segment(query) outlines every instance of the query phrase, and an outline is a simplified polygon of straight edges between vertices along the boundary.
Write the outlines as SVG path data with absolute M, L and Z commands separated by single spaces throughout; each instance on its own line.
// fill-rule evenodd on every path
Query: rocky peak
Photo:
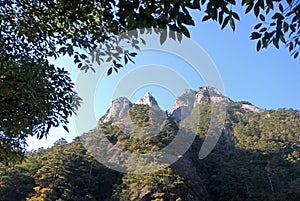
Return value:
M 172 108 L 172 112 L 171 112 L 174 118 L 178 121 L 180 121 L 185 118 L 189 115 L 194 105 L 195 99 L 196 94 L 197 92 L 191 89 L 186 89 L 181 96 L 177 97 L 175 102 Z
M 216 88 L 208 86 L 204 87 L 200 87 L 199 91 L 197 92 L 196 97 L 195 104 L 199 104 L 207 102 L 209 103 L 210 102 L 216 103 L 224 101 L 226 102 L 230 102 L 232 101 L 228 98 L 222 95 Z
M 178 121 L 180 121 L 189 116 L 192 110 L 197 104 L 210 103 L 212 103 L 231 102 L 232 101 L 228 98 L 222 95 L 216 88 L 208 86 L 204 87 L 201 87 L 198 92 L 195 91 L 190 89 L 186 89 L 182 95 L 177 98 L 174 105 L 173 104 L 172 113 L 173 117 Z
M 150 107 L 154 106 L 158 106 L 158 104 L 154 97 L 148 92 L 147 92 L 144 97 L 137 101 L 136 104 L 140 104 L 149 105 Z
M 110 108 L 109 108 L 104 116 L 100 119 L 99 123 L 112 123 L 112 122 L 122 118 L 127 115 L 128 111 L 132 106 L 132 104 L 127 98 L 123 97 L 122 97 L 112 101 Z

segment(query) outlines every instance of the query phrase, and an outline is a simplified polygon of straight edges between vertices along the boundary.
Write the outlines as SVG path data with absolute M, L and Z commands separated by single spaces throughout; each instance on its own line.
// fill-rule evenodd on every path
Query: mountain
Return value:
M 228 104 L 233 102 L 232 100 L 225 96 L 220 93 L 216 88 L 208 86 L 209 87 L 200 87 L 198 92 L 191 89 L 186 89 L 181 96 L 177 97 L 171 111 L 171 115 L 178 121 L 182 121 L 184 119 L 189 116 L 193 108 L 197 105 L 215 103 L 219 103 L 223 102 Z M 111 105 L 104 116 L 100 118 L 99 123 L 117 122 L 118 121 L 125 117 L 129 110 L 134 104 L 129 101 L 126 97 L 122 97 L 112 101 Z M 151 107 L 155 107 L 160 108 L 155 98 L 148 92 L 144 96 L 144 97 L 138 100 L 135 104 L 142 105 L 147 105 Z M 245 110 L 255 112 L 262 112 L 263 110 L 255 106 L 250 103 L 244 101 L 241 107 Z
M 129 110 L 132 106 L 133 105 L 128 99 L 124 97 L 120 97 L 119 99 L 113 100 L 109 108 L 104 116 L 100 118 L 99 123 L 99 124 L 106 123 L 111 123 L 118 120 L 119 119 L 123 118 L 127 114 Z
M 218 103 L 225 102 L 223 103 L 228 103 L 232 102 L 230 99 L 222 95 L 216 88 L 207 86 L 209 87 L 200 87 L 199 91 L 197 92 L 191 89 L 186 89 L 181 96 L 177 97 L 175 103 L 172 108 L 172 114 L 177 121 L 180 121 L 184 119 L 188 116 L 189 116 L 193 108 L 197 105 L 201 104 Z
M 142 104 L 147 105 L 151 107 L 156 106 L 158 107 L 158 104 L 154 97 L 148 92 L 147 92 L 144 97 L 137 101 L 136 104 Z
M 128 113 L 129 110 L 134 104 L 129 100 L 125 97 L 121 97 L 112 101 L 112 102 L 109 109 L 107 111 L 105 115 L 100 118 L 99 123 L 99 124 L 106 123 L 118 122 L 119 121 L 123 119 L 121 118 L 125 118 Z M 137 101 L 136 104 L 143 105 L 147 105 L 151 107 L 155 107 L 159 108 L 158 104 L 154 97 L 148 92 L 144 95 L 144 97 Z
M 197 92 L 191 89 L 186 89 L 181 96 L 177 97 L 173 106 L 172 109 L 171 113 L 176 120 L 179 121 L 180 121 L 188 116 L 193 108 L 195 103 L 196 97 Z
M 154 200 L 175 201 L 221 201 L 225 200 L 240 201 L 295 201 L 300 199 L 300 110 L 287 109 L 269 110 L 259 108 L 246 101 L 233 101 L 212 87 L 202 87 L 197 91 L 190 89 L 185 90 L 181 96 L 177 97 L 172 109 L 168 115 L 158 107 L 158 103 L 149 92 L 139 101 L 134 104 L 124 97 L 114 100 L 104 116 L 100 118 L 98 127 L 68 143 L 64 140 L 58 140 L 53 147 L 32 152 L 26 153 L 26 160 L 19 164 L 0 164 L 0 201 L 68 200 L 77 201 L 85 200 L 102 201 L 150 201 Z M 210 154 L 204 159 L 199 160 L 199 153 L 207 137 L 212 118 L 212 104 L 226 104 L 226 114 L 220 138 Z M 194 139 L 184 153 L 179 154 L 176 148 L 188 143 L 182 137 L 192 135 Z M 163 164 L 159 165 L 155 172 L 150 172 L 165 158 L 178 160 L 168 167 Z M 162 157 L 165 152 L 160 152 L 155 159 L 151 155 L 172 146 L 176 149 Z M 122 165 L 126 172 L 119 172 L 113 169 Z M 125 173 L 132 171 L 139 174 Z M 141 159 L 135 156 L 146 156 Z M 148 173 L 142 175 L 143 170 Z M 172 144 L 177 140 L 177 145 Z
M 222 95 L 216 88 L 208 86 L 209 87 L 200 87 L 199 91 L 197 92 L 195 100 L 195 104 L 208 103 L 213 102 L 211 103 L 228 102 L 232 102 L 230 99 Z

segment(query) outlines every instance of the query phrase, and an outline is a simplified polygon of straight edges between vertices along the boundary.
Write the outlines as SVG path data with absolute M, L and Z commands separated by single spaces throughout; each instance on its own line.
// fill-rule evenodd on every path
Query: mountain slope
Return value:
M 70 143 L 60 140 L 52 148 L 39 150 L 35 152 L 27 154 L 27 160 L 22 163 L 10 167 L 0 164 L 0 201 L 29 200 L 89 200 L 110 201 L 114 200 L 129 201 L 173 200 L 192 201 L 221 201 L 226 200 L 241 201 L 264 200 L 277 201 L 295 201 L 300 199 L 300 112 L 292 109 L 262 110 L 247 102 L 234 102 L 211 87 L 202 87 L 199 91 L 187 90 L 176 101 L 170 115 L 160 110 L 154 97 L 147 94 L 139 104 L 133 104 L 126 98 L 120 98 L 112 102 L 111 106 L 106 114 L 100 119 L 97 128 Z M 151 163 L 131 157 L 126 158 L 121 154 L 128 153 L 149 155 L 168 146 L 177 136 L 178 129 L 191 125 L 198 125 L 182 131 L 195 134 L 195 139 L 185 154 L 181 155 L 173 154 L 179 159 L 169 167 L 162 167 L 155 172 L 143 174 L 120 173 L 108 168 L 101 164 L 94 158 L 96 154 L 107 155 L 111 163 L 123 164 L 128 171 L 137 169 L 148 170 L 155 166 L 155 161 Z M 212 104 L 226 103 L 226 117 L 220 138 L 215 148 L 205 159 L 199 160 L 198 155 L 211 122 Z M 110 144 L 103 144 L 100 139 L 101 134 Z M 107 145 L 108 152 L 103 153 L 99 150 Z M 198 118 L 189 118 L 196 113 Z

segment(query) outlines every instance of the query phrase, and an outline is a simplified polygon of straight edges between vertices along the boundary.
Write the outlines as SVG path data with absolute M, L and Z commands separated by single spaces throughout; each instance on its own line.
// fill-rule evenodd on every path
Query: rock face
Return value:
M 180 121 L 190 115 L 190 113 L 193 108 L 196 96 L 196 91 L 190 89 L 186 89 L 182 95 L 176 98 L 176 100 L 172 108 L 172 110 L 171 112 L 174 118 L 178 121 Z
M 127 115 L 128 111 L 132 106 L 132 103 L 126 98 L 122 97 L 112 101 L 110 108 L 109 108 L 104 116 L 100 119 L 99 123 L 112 123 L 112 122 L 122 118 Z
M 220 93 L 216 88 L 207 86 L 205 87 L 200 87 L 199 91 L 197 92 L 191 89 L 186 89 L 181 96 L 177 97 L 175 102 L 172 108 L 171 114 L 175 119 L 176 121 L 180 121 L 184 119 L 189 116 L 192 110 L 195 106 L 199 104 L 216 103 L 224 103 L 222 102 L 228 103 L 232 102 L 230 99 Z M 112 123 L 117 121 L 122 122 L 122 118 L 126 120 L 126 115 L 128 114 L 128 110 L 134 105 L 126 98 L 122 97 L 112 101 L 111 105 L 104 116 L 100 119 L 99 123 Z M 155 98 L 148 92 L 144 96 L 144 97 L 137 101 L 136 104 L 142 104 L 147 105 L 151 107 L 159 107 L 157 102 Z M 246 111 L 252 112 L 256 112 L 258 113 L 263 111 L 263 110 L 250 104 L 243 103 L 241 107 Z
M 99 120 L 99 124 L 106 123 L 122 122 L 122 120 L 126 119 L 126 115 L 127 115 L 129 110 L 133 105 L 127 98 L 123 97 L 122 97 L 112 101 L 110 108 L 109 108 L 104 116 Z M 149 105 L 150 107 L 154 107 L 152 106 L 158 107 L 158 104 L 154 97 L 148 92 L 147 92 L 143 98 L 136 102 L 136 104 L 142 104 Z
M 140 104 L 149 105 L 150 107 L 157 106 L 158 106 L 158 104 L 154 97 L 148 92 L 147 92 L 144 97 L 137 101 L 136 104 Z
M 195 104 L 199 104 L 207 102 L 210 103 L 210 102 L 214 103 L 223 102 L 221 101 L 230 102 L 232 101 L 228 98 L 222 95 L 216 88 L 207 86 L 209 87 L 201 87 L 197 93 L 196 95 L 196 99 Z
M 248 111 L 258 113 L 265 111 L 264 110 L 250 104 L 242 104 L 242 108 Z
M 212 87 L 201 87 L 198 92 L 194 91 L 190 89 L 186 89 L 182 95 L 177 98 L 173 106 L 171 114 L 178 121 L 180 121 L 190 115 L 191 111 L 197 104 L 212 103 L 217 103 L 226 102 L 224 103 L 232 102 L 230 99 L 222 95 L 216 88 Z

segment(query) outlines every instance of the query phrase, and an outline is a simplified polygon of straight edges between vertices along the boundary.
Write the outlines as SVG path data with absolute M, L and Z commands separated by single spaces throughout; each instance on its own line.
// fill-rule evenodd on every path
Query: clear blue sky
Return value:
M 241 14 L 241 21 L 237 23 L 235 33 L 228 27 L 221 31 L 219 26 L 216 22 L 196 23 L 196 27 L 190 27 L 191 39 L 200 45 L 208 54 L 215 64 L 222 78 L 227 96 L 235 101 L 246 100 L 259 107 L 266 109 L 289 108 L 300 109 L 300 70 L 299 59 L 294 60 L 285 47 L 281 46 L 280 50 L 271 47 L 258 53 L 256 51 L 256 43 L 249 38 L 252 29 L 256 23 L 255 18 L 251 15 L 244 16 Z M 110 96 L 104 98 L 104 94 L 109 92 L 113 85 L 117 83 L 127 70 L 142 65 L 157 63 L 161 65 L 166 65 L 171 68 L 178 66 L 188 65 L 181 60 L 175 59 L 169 55 L 157 52 L 141 52 L 136 59 L 136 65 L 131 64 L 127 66 L 119 73 L 103 79 L 103 84 L 98 87 L 97 95 L 95 93 L 95 104 L 96 118 L 100 118 L 108 108 L 111 100 Z M 38 140 L 32 138 L 28 138 L 29 150 L 38 148 L 52 146 L 50 145 L 62 136 L 70 142 L 77 135 L 73 119 L 71 119 L 70 129 L 70 133 L 67 133 L 61 128 L 51 130 L 48 139 Z M 138 89 L 132 98 L 133 103 L 147 91 L 149 91 L 158 99 L 158 103 L 165 109 L 169 109 L 174 102 L 175 97 L 165 89 L 155 86 L 148 86 Z M 63 58 L 53 62 L 60 66 L 63 66 L 71 72 L 71 76 L 75 83 L 78 71 L 69 58 Z M 192 87 L 195 91 L 199 87 L 205 83 L 199 79 Z M 200 21 L 202 17 L 194 13 L 195 20 Z M 161 93 L 168 94 L 161 99 Z M 191 78 L 194 75 L 190 73 Z

